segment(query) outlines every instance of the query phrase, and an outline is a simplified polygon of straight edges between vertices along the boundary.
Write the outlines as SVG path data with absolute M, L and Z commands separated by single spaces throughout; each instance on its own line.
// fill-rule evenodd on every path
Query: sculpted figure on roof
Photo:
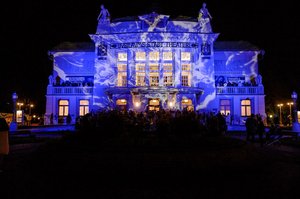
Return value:
M 210 22 L 212 19 L 212 17 L 208 10 L 206 6 L 206 5 L 205 1 L 202 5 L 202 6 L 199 11 L 198 20 L 200 27 L 200 32 L 207 33 L 213 32 L 212 31 L 212 30 Z
M 110 21 L 110 15 L 109 11 L 105 8 L 103 4 L 101 6 L 101 10 L 99 16 L 98 14 L 98 18 L 97 18 L 100 23 L 105 23 Z

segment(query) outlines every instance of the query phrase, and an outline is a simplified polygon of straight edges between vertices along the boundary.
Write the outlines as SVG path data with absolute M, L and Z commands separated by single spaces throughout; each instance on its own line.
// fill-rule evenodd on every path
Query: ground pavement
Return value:
M 11 147 L 11 153 L 5 158 L 4 171 L 0 175 L 1 198 L 40 198 L 74 197 L 95 198 L 185 198 L 300 198 L 299 190 L 300 178 L 300 157 L 299 148 L 284 150 L 287 146 L 278 146 L 262 147 L 257 143 L 249 143 L 244 140 L 244 133 L 236 133 L 223 136 L 204 137 L 166 137 L 118 138 L 92 139 L 64 138 L 60 140 L 54 139 L 42 142 L 17 144 Z

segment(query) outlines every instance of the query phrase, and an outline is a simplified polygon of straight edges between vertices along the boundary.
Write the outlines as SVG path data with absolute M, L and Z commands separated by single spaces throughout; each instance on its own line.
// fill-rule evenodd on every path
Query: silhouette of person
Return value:
M 103 4 L 102 3 L 101 8 L 100 14 L 99 14 L 97 19 L 99 20 L 97 21 L 103 22 L 101 23 L 108 22 L 110 18 L 110 14 L 108 10 L 105 8 Z
M 257 131 L 257 119 L 256 121 L 255 116 L 254 114 L 250 114 L 252 115 L 246 119 L 246 124 L 245 124 L 246 126 L 247 140 L 251 140 L 249 141 L 254 142 L 255 135 Z

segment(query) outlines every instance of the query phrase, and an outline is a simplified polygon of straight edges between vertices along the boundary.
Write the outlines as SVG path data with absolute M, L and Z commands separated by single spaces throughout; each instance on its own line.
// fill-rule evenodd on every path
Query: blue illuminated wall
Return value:
M 197 20 L 175 19 L 170 19 L 168 15 L 163 15 L 155 13 L 151 13 L 143 16 L 122 18 L 109 22 L 99 22 L 95 34 L 90 34 L 91 43 L 64 43 L 49 52 L 53 60 L 53 73 L 49 80 L 49 84 L 47 92 L 47 100 L 46 115 L 58 114 L 58 99 L 69 99 L 70 112 L 74 119 L 78 114 L 78 99 L 88 99 L 90 103 L 90 110 L 113 109 L 118 107 L 117 103 L 118 99 L 126 100 L 126 109 L 141 111 L 146 110 L 150 99 L 158 99 L 162 109 L 183 109 L 183 100 L 191 100 L 193 110 L 201 111 L 220 111 L 220 100 L 230 99 L 231 105 L 231 112 L 241 116 L 240 103 L 242 99 L 251 99 L 253 104 L 251 108 L 253 113 L 258 113 L 265 115 L 263 86 L 258 71 L 258 56 L 262 51 L 247 42 L 215 42 L 218 37 L 219 33 L 215 33 L 201 26 Z M 162 53 L 171 51 L 173 56 L 171 61 L 173 76 L 173 86 L 165 86 L 164 82 Z M 141 86 L 137 85 L 136 52 L 145 52 L 147 56 L 146 61 L 146 68 L 145 85 Z M 155 86 L 150 86 L 149 69 L 151 62 L 148 56 L 150 52 L 159 52 L 160 58 L 156 61 L 159 65 L 159 84 Z M 190 82 L 188 86 L 182 84 L 183 62 L 181 55 L 186 52 L 190 53 Z M 119 53 L 126 54 L 126 85 L 118 85 L 118 73 Z

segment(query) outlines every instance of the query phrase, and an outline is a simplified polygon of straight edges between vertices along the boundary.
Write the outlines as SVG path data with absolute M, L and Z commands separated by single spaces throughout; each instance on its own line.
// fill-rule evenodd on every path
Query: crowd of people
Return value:
M 225 116 L 220 113 L 215 114 L 211 112 L 207 113 L 198 113 L 194 111 L 182 110 L 184 111 L 176 110 L 144 111 L 142 112 L 112 110 L 105 110 L 94 113 L 90 113 L 77 119 L 76 126 L 79 130 L 81 129 L 88 130 L 92 132 L 103 132 L 112 134 L 115 133 L 131 133 L 135 132 L 142 133 L 146 133 L 162 135 L 170 134 L 185 135 L 196 133 L 202 135 L 221 135 L 226 133 L 227 127 Z

